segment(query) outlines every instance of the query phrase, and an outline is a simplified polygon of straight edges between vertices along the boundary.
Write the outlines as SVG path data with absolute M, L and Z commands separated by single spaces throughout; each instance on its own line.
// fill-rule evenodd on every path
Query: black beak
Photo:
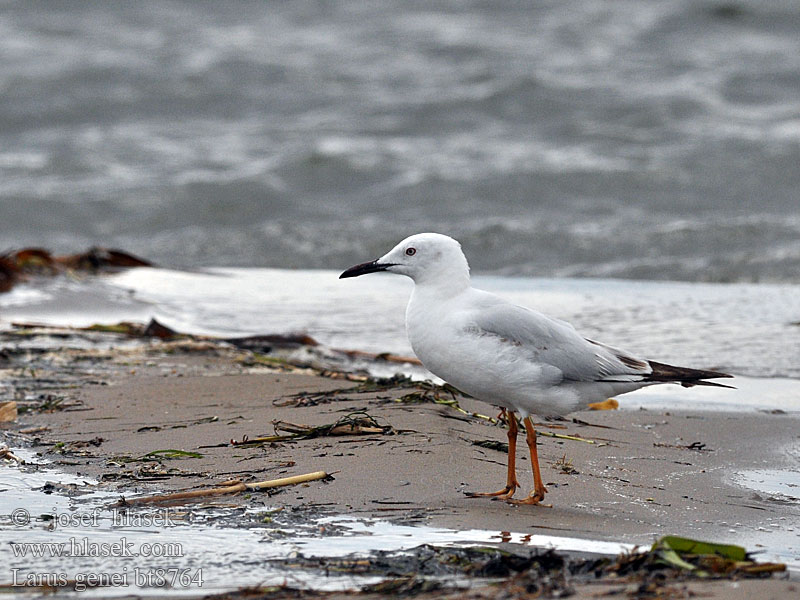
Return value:
M 339 277 L 340 279 L 354 277 L 370 273 L 384 271 L 395 264 L 391 263 L 378 263 L 377 259 L 372 261 L 356 265 L 343 272 Z

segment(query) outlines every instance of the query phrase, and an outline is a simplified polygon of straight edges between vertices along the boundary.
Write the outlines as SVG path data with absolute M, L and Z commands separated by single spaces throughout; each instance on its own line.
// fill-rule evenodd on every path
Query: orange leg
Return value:
M 525 499 L 519 500 L 514 500 L 509 497 L 507 501 L 514 504 L 528 504 L 535 505 L 540 504 L 547 492 L 542 480 L 538 457 L 536 433 L 532 423 L 530 417 L 525 417 L 524 422 L 526 429 L 526 440 L 530 451 L 534 483 L 534 489 Z M 551 505 L 541 505 L 545 507 Z
M 516 443 L 518 431 L 518 427 L 516 417 L 513 412 L 503 409 L 500 415 L 505 414 L 509 423 L 508 438 L 508 461 L 507 482 L 506 487 L 499 491 L 483 493 L 471 492 L 466 493 L 470 497 L 489 497 L 500 500 L 510 500 L 519 485 L 516 476 L 515 462 L 516 452 Z

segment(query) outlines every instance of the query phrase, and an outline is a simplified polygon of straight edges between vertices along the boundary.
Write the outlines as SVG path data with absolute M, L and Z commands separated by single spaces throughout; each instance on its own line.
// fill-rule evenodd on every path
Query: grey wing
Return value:
M 585 339 L 570 324 L 517 305 L 504 303 L 488 307 L 476 312 L 474 323 L 481 335 L 492 335 L 515 344 L 527 351 L 532 360 L 552 366 L 561 371 L 563 379 L 578 382 L 611 381 L 620 382 L 631 382 L 640 381 L 653 371 L 647 361 L 612 347 Z

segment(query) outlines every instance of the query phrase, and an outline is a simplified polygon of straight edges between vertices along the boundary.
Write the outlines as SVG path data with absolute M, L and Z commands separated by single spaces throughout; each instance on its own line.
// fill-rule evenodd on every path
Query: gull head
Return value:
M 417 284 L 465 287 L 469 286 L 469 266 L 458 242 L 448 236 L 436 233 L 420 233 L 406 238 L 383 256 L 372 261 L 353 266 L 342 273 L 339 278 L 348 278 L 375 272 L 389 272 L 408 276 Z

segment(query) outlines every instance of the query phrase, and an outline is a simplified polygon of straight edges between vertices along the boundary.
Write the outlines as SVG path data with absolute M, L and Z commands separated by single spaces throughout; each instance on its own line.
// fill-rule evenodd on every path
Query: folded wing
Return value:
M 644 359 L 608 345 L 583 338 L 569 323 L 551 318 L 538 312 L 510 303 L 499 303 L 475 312 L 474 326 L 479 334 L 492 336 L 519 346 L 526 351 L 531 360 L 556 368 L 561 372 L 563 380 L 578 382 L 629 382 L 658 383 L 675 382 L 685 386 L 698 385 L 709 385 L 724 386 L 702 380 L 731 376 L 723 373 L 677 367 Z

